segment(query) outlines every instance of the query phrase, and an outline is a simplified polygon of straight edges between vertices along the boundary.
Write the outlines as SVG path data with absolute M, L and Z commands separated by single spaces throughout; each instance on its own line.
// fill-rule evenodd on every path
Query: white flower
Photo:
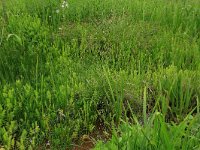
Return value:
M 67 1 L 63 1 L 63 4 L 67 3 L 65 2 Z
M 57 8 L 56 13 L 59 13 L 61 11 L 58 9 Z
M 68 9 L 68 2 L 67 1 L 63 1 L 61 7 L 63 8 L 67 7 Z

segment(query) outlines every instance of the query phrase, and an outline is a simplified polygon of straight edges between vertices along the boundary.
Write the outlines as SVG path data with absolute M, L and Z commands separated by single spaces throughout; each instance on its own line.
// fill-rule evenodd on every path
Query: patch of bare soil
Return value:
M 85 141 L 80 145 L 74 145 L 73 150 L 89 150 L 93 148 L 94 148 L 95 143 L 90 139 L 87 140 L 89 141 Z
M 96 141 L 101 140 L 105 142 L 109 140 L 111 137 L 111 131 L 108 131 L 108 130 L 105 126 L 102 121 L 97 121 L 96 126 L 93 132 L 88 135 L 83 135 L 79 140 L 80 143 L 78 144 L 74 144 L 73 148 L 71 149 L 76 150 L 90 150 L 95 147 Z

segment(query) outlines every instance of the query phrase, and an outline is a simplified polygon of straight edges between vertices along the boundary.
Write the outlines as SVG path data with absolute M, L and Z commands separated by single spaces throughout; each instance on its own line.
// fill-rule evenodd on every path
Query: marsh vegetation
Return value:
M 200 0 L 75 0 L 64 1 L 54 0 L 1 0 L 0 11 L 0 133 L 0 149 L 76 149 L 93 148 L 97 150 L 109 150 L 156 149 L 160 150 L 169 149 L 200 149 L 200 143 L 200 29 Z

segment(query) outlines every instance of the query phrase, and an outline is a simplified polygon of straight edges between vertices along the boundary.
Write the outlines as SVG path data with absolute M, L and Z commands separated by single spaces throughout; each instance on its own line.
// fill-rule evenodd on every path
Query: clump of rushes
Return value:
M 111 140 L 106 143 L 99 141 L 94 149 L 95 150 L 99 150 L 103 149 L 107 150 L 124 149 L 153 149 L 157 150 L 164 149 L 183 149 L 185 150 L 195 148 L 193 149 L 199 148 L 199 141 L 200 135 L 197 130 L 198 130 L 200 126 L 196 124 L 198 124 L 200 120 L 199 121 L 199 116 L 193 117 L 189 115 L 179 124 L 174 124 L 170 125 L 164 121 L 164 117 L 161 113 L 157 112 L 155 112 L 149 119 L 148 125 L 147 123 L 146 126 L 142 126 L 138 124 L 136 125 L 130 125 L 130 124 L 126 122 L 122 122 L 122 124 L 119 129 L 114 131 L 113 135 Z

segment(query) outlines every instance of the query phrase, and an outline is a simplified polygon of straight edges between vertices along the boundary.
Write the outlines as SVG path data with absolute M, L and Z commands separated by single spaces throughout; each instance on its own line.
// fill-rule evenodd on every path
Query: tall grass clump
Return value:
M 183 122 L 182 122 L 178 125 L 175 124 L 171 125 L 166 123 L 162 114 L 157 112 L 151 116 L 151 118 L 148 123 L 147 126 L 135 125 L 131 125 L 125 122 L 123 122 L 118 132 L 114 131 L 113 135 L 111 140 L 105 144 L 101 143 L 103 142 L 98 142 L 95 149 L 96 150 L 107 149 L 105 150 L 124 149 L 159 149 L 198 149 L 200 145 L 199 144 L 199 135 L 198 131 L 199 127 L 199 116 L 198 116 L 191 121 L 189 116 L 186 117 Z

